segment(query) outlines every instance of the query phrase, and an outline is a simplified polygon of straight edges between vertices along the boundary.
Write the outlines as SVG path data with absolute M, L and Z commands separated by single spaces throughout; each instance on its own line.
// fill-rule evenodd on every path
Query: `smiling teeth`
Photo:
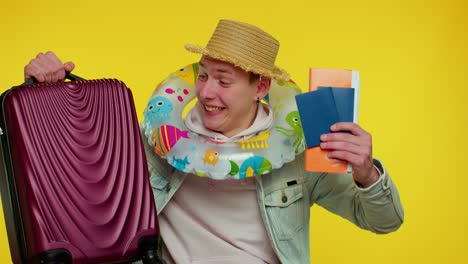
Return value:
M 211 107 L 205 106 L 205 109 L 209 112 L 216 112 L 221 110 L 223 108 L 217 107 Z

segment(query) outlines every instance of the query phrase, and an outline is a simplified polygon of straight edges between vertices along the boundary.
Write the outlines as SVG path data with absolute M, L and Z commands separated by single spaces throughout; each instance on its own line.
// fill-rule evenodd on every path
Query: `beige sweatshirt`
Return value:
M 256 186 L 253 178 L 242 180 L 214 180 L 193 175 L 188 175 L 179 189 L 160 214 L 159 218 L 161 233 L 165 243 L 163 258 L 169 263 L 194 263 L 203 264 L 222 263 L 226 264 L 235 263 L 279 263 L 271 245 L 262 220 L 255 190 Z M 197 133 L 221 141 L 230 142 L 255 136 L 259 132 L 270 128 L 273 122 L 273 113 L 271 107 L 264 105 L 259 106 L 254 123 L 246 130 L 231 138 L 204 128 L 201 122 L 201 115 L 194 108 L 188 113 L 185 121 L 188 128 Z

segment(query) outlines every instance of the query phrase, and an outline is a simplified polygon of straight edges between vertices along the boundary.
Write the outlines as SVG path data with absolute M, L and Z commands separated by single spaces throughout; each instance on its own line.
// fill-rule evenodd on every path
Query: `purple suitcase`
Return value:
M 159 263 L 156 252 L 158 246 L 159 230 L 155 205 L 149 181 L 148 171 L 131 91 L 119 80 L 84 80 L 56 83 L 37 83 L 13 88 L 3 93 L 0 124 L 1 136 L 0 183 L 3 206 L 12 259 L 14 263 L 113 263 L 126 262 L 142 259 L 144 263 Z

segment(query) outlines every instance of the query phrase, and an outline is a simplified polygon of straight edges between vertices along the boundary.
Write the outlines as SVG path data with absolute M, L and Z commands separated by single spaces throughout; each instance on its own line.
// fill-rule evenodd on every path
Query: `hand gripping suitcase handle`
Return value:
M 85 80 L 84 78 L 80 77 L 69 72 L 66 72 L 65 79 L 67 79 L 73 81 Z M 29 85 L 37 82 L 37 80 L 33 77 L 31 78 L 26 80 L 23 84 L 24 85 Z

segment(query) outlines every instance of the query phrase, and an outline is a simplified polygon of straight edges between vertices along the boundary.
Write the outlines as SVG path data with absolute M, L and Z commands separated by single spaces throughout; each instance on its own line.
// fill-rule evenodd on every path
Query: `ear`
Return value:
M 270 89 L 271 81 L 271 79 L 262 76 L 258 81 L 257 89 L 256 93 L 256 97 L 262 99 L 266 96 Z

